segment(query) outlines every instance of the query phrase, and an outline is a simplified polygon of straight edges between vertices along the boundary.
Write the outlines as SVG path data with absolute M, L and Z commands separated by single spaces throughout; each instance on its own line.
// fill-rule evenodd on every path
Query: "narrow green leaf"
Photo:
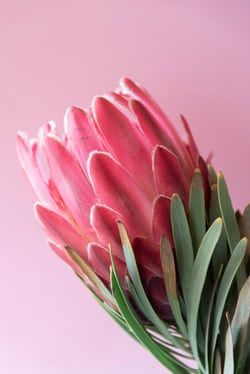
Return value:
M 177 194 L 173 194 L 171 201 L 171 218 L 174 240 L 176 253 L 177 265 L 179 273 L 181 285 L 185 301 L 187 304 L 189 290 L 190 278 L 194 260 L 194 255 L 191 235 L 187 218 L 183 204 L 180 198 Z
M 239 241 L 230 258 L 223 275 L 217 295 L 214 316 L 213 326 L 213 330 L 211 342 L 211 362 L 213 362 L 213 358 L 218 334 L 222 316 L 223 312 L 230 289 L 237 272 L 244 258 L 244 256 L 246 251 L 247 241 L 245 237 Z
M 164 279 L 165 286 L 167 291 L 168 300 L 170 304 L 172 312 L 178 327 L 183 336 L 187 337 L 187 330 L 186 325 L 183 319 L 177 293 L 177 282 L 176 277 L 175 262 L 174 258 L 173 251 L 166 237 L 164 236 L 161 241 L 161 260 L 162 268 Z
M 216 279 L 219 270 L 221 266 L 226 264 L 228 255 L 227 254 L 228 251 L 226 234 L 225 231 L 224 227 L 223 227 L 221 236 L 219 240 L 215 250 L 212 258 L 213 270 L 214 279 Z M 216 218 L 221 217 L 220 207 L 218 197 L 218 193 L 217 186 L 215 183 L 211 188 L 210 206 L 209 211 L 209 223 L 212 224 Z
M 203 288 L 205 281 L 208 268 L 213 252 L 220 237 L 222 229 L 222 220 L 219 218 L 217 218 L 205 235 L 202 241 L 195 260 L 192 270 L 189 286 L 188 317 L 188 326 L 190 341 L 192 347 L 193 353 L 199 364 L 203 367 L 200 361 L 198 349 L 197 338 L 197 325 L 199 306 Z
M 232 252 L 235 247 L 240 240 L 240 234 L 239 230 L 235 216 L 235 214 L 229 194 L 227 186 L 223 175 L 220 173 L 218 177 L 218 197 L 220 206 L 221 214 L 224 223 L 227 236 L 229 244 L 231 251 Z
M 112 260 L 111 279 L 111 285 L 115 299 L 123 317 L 126 321 L 130 328 L 134 333 L 143 346 L 147 348 L 161 363 L 175 374 L 187 374 L 188 369 L 186 365 L 176 360 L 166 349 L 162 349 L 152 338 L 149 334 L 144 328 L 141 324 L 133 310 L 133 309 L 128 299 L 124 293 L 117 273 L 115 267 L 114 263 Z
M 189 220 L 189 224 L 192 240 L 194 253 L 196 254 L 203 237 L 206 231 L 206 219 L 205 202 L 205 198 L 203 185 L 203 181 L 201 173 L 199 169 L 196 169 L 193 178 L 191 186 L 190 194 L 189 207 L 189 212 L 188 216 Z
M 233 251 L 237 244 L 240 240 L 240 233 L 239 229 L 232 204 L 226 183 L 223 175 L 220 173 L 218 177 L 218 196 L 220 207 L 222 217 L 229 245 L 231 252 Z M 237 276 L 238 289 L 240 289 L 242 285 L 246 279 L 246 272 L 243 264 L 239 269 Z
M 120 327 L 124 330 L 133 338 L 138 342 L 137 338 L 136 337 L 130 329 L 126 322 L 117 310 L 116 310 L 110 305 L 103 301 L 97 293 L 88 285 L 80 275 L 76 273 L 76 275 L 83 283 L 92 296 L 98 303 L 111 317 L 113 319 L 117 322 Z M 114 302 L 115 304 L 115 299 Z
M 248 262 L 248 269 L 250 274 L 249 264 L 250 250 L 250 204 L 248 204 L 246 208 L 244 210 L 239 222 L 239 226 L 241 235 L 246 237 L 248 240 L 247 254 L 246 258 L 246 262 Z
M 215 296 L 217 289 L 220 277 L 222 272 L 223 266 L 220 267 L 222 268 L 220 268 L 215 282 L 213 288 L 212 292 L 208 306 L 207 313 L 207 320 L 205 336 L 205 362 L 206 372 L 208 373 L 210 372 L 210 368 L 211 362 L 209 362 L 209 349 L 210 337 L 210 333 L 212 318 L 214 302 Z
M 213 164 L 209 164 L 208 166 L 209 180 L 210 186 L 214 186 L 212 185 L 217 184 L 217 174 L 213 166 L 211 165 Z
M 249 276 L 243 286 L 239 294 L 239 295 L 234 315 L 231 324 L 232 337 L 234 346 L 237 351 L 237 368 L 244 365 L 243 359 L 246 359 L 244 353 L 246 346 L 249 326 L 250 314 L 250 276 Z
M 118 222 L 118 226 L 122 245 L 126 263 L 128 270 L 129 275 L 132 281 L 137 294 L 136 300 L 138 304 L 138 306 L 145 315 L 153 325 L 157 327 L 159 332 L 168 340 L 173 344 L 182 349 L 184 348 L 177 338 L 176 338 L 169 332 L 168 325 L 162 321 L 154 310 L 151 304 L 148 299 L 143 287 L 140 276 L 137 266 L 135 256 L 124 225 L 120 222 Z
M 223 374 L 234 374 L 234 353 L 232 335 L 229 322 L 228 320 L 228 326 L 229 324 L 227 331 L 225 345 L 225 357 Z

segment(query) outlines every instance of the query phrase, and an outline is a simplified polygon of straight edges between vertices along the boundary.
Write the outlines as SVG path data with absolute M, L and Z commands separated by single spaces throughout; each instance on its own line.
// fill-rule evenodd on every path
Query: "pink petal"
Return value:
M 78 265 L 74 262 L 65 249 L 64 246 L 58 245 L 57 243 L 50 241 L 48 241 L 48 243 L 52 250 L 65 262 L 79 275 L 82 277 L 84 277 L 84 275 L 82 271 Z
M 163 195 L 159 195 L 155 200 L 153 204 L 152 228 L 153 234 L 156 241 L 156 242 L 160 242 L 161 238 L 163 234 L 166 235 L 172 247 L 173 247 L 173 240 L 171 223 L 170 214 L 170 203 L 171 203 L 170 199 Z
M 32 144 L 29 143 L 25 135 L 19 132 L 16 138 L 16 143 L 18 155 L 21 165 L 34 192 L 38 199 L 44 201 L 51 201 L 50 195 L 48 191 L 48 187 L 42 177 L 40 170 L 38 166 L 36 155 L 38 143 L 34 141 Z
M 159 245 L 154 242 L 148 240 L 144 238 L 136 237 L 138 238 L 135 238 L 132 245 L 135 255 L 138 267 L 141 269 L 144 268 L 150 271 L 149 276 L 154 275 L 162 276 L 161 264 L 160 257 L 160 250 Z
M 88 253 L 89 261 L 91 264 L 95 273 L 109 283 L 110 279 L 110 269 L 111 263 L 110 254 L 108 250 L 104 247 L 96 243 L 90 243 L 88 247 Z M 114 260 L 116 268 L 121 279 L 122 281 L 125 277 L 126 271 L 126 268 L 125 263 L 114 256 Z
M 126 95 L 138 100 L 147 108 L 158 121 L 170 142 L 178 151 L 182 156 L 183 162 L 186 162 L 188 168 L 192 173 L 192 163 L 189 155 L 182 140 L 174 127 L 171 122 L 165 114 L 160 107 L 153 99 L 149 93 L 143 88 L 131 80 L 127 78 L 123 78 L 120 82 L 121 92 Z
M 53 181 L 59 193 L 63 198 L 65 205 L 80 227 L 84 228 L 89 225 L 89 211 L 95 200 L 93 191 L 88 181 L 84 175 L 78 163 L 71 153 L 68 151 L 62 143 L 52 136 L 47 136 L 45 140 L 45 150 L 50 168 Z
M 186 202 L 188 201 L 189 186 L 191 181 L 185 177 L 185 172 L 181 166 L 179 161 L 177 157 L 170 151 L 166 148 L 162 146 L 156 146 L 153 153 L 153 167 L 155 184 L 159 193 L 167 196 L 168 197 L 172 197 L 173 193 L 178 193 L 182 199 Z
M 121 244 L 120 239 L 117 221 L 122 221 L 124 224 L 124 218 L 119 213 L 108 207 L 100 204 L 97 204 L 92 207 L 90 217 L 91 224 L 94 229 L 101 244 L 107 247 L 109 244 L 112 249 L 112 253 L 122 259 L 124 258 Z
M 89 120 L 89 116 L 87 112 L 79 108 L 75 107 L 70 107 L 67 111 L 65 115 L 65 131 L 67 135 L 68 139 L 68 146 L 73 152 L 81 166 L 84 172 L 86 165 L 86 161 L 88 157 L 89 152 L 96 149 L 100 149 L 100 145 L 98 139 L 97 133 L 93 127 L 93 123 Z
M 168 302 L 167 295 L 164 283 L 163 278 L 155 277 L 153 277 L 150 282 L 148 286 L 147 290 L 155 307 L 161 309 L 163 305 L 167 306 L 169 304 Z
M 109 92 L 109 93 L 104 95 L 105 99 L 106 98 L 112 103 L 127 117 L 131 120 L 134 120 L 134 116 L 130 109 L 128 104 L 128 100 L 122 95 L 118 93 L 114 92 Z
M 136 100 L 130 100 L 129 104 L 137 119 L 140 127 L 148 140 L 152 147 L 155 147 L 155 145 L 165 145 L 175 153 L 176 151 L 171 143 L 167 137 L 165 132 L 162 129 L 159 123 L 156 119 L 150 112 L 140 101 Z
M 38 218 L 52 240 L 56 241 L 65 246 L 65 245 L 69 246 L 76 251 L 85 259 L 87 259 L 86 249 L 85 249 L 88 242 L 92 238 L 91 233 L 87 233 L 84 237 L 79 234 L 63 217 L 39 203 L 36 203 L 35 208 Z
M 155 193 L 153 184 L 149 182 L 152 180 L 152 175 L 150 155 L 149 149 L 146 143 L 135 124 L 130 121 L 125 115 L 106 99 L 102 97 L 96 97 L 93 104 L 93 111 L 95 119 L 100 131 L 111 150 L 112 154 L 131 175 L 137 177 L 138 173 L 140 175 L 139 182 L 143 187 L 144 189 L 148 189 L 151 196 Z M 137 162 L 140 158 L 144 162 Z
M 151 203 L 145 195 L 145 193 L 141 190 L 130 176 L 109 154 L 102 152 L 93 152 L 90 156 L 88 163 L 89 176 L 97 196 L 100 202 L 110 207 L 114 210 L 119 212 L 125 218 L 127 222 L 130 222 L 131 226 L 136 225 L 139 234 L 144 232 L 148 235 L 150 231 L 150 218 Z
M 190 128 L 189 124 L 185 117 L 181 114 L 180 117 L 184 126 L 185 130 L 187 134 L 188 140 L 188 148 L 190 152 L 194 165 L 196 164 L 197 158 L 199 154 L 199 152 L 196 144 L 191 131 Z

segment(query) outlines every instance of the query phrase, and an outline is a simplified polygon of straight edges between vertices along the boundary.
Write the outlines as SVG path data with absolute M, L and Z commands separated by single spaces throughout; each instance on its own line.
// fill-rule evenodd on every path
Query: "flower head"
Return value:
M 188 141 L 183 141 L 168 118 L 147 92 L 128 78 L 120 80 L 120 89 L 94 98 L 90 107 L 86 109 L 72 107 L 67 110 L 65 117 L 65 133 L 61 137 L 57 131 L 54 123 L 48 123 L 40 128 L 37 139 L 28 140 L 21 132 L 17 137 L 18 156 L 38 200 L 35 206 L 37 216 L 47 232 L 51 248 L 79 274 L 79 270 L 64 247 L 71 247 L 108 286 L 110 278 L 109 270 L 110 264 L 109 245 L 123 280 L 127 271 L 121 246 L 117 222 L 120 221 L 125 225 L 134 250 L 143 284 L 152 303 L 162 317 L 169 317 L 169 307 L 164 286 L 160 257 L 160 240 L 164 233 L 174 248 L 170 218 L 170 199 L 173 193 L 178 193 L 184 203 L 188 204 L 189 189 L 194 172 L 197 167 L 201 168 L 206 184 L 207 173 L 205 164 L 199 153 L 185 118 L 181 116 Z

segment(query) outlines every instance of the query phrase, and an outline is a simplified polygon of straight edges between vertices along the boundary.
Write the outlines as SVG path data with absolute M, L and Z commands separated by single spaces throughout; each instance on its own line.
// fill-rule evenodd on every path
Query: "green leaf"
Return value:
M 208 166 L 209 180 L 210 186 L 214 186 L 212 185 L 217 184 L 217 174 L 214 168 L 210 163 Z
M 224 223 L 227 236 L 229 244 L 231 251 L 232 252 L 235 247 L 240 240 L 240 234 L 234 211 L 225 180 L 223 175 L 220 173 L 218 177 L 218 197 L 220 206 L 221 214 Z
M 250 247 L 250 204 L 248 204 L 246 208 L 245 208 L 241 217 L 239 221 L 239 226 L 241 235 L 246 237 L 248 240 L 247 254 L 246 258 L 246 262 L 248 262 L 248 273 L 250 273 L 249 265 Z
M 228 253 L 227 240 L 226 235 L 224 227 L 223 227 L 221 236 L 219 240 L 215 250 L 212 258 L 213 270 L 214 279 L 216 279 L 219 270 L 222 264 L 225 265 L 227 262 L 227 256 L 228 258 L 227 251 Z M 221 217 L 220 207 L 219 205 L 218 194 L 217 185 L 214 184 L 211 188 L 210 208 L 209 209 L 209 223 L 212 224 L 216 218 Z
M 186 325 L 183 319 L 177 293 L 177 284 L 175 266 L 175 262 L 174 258 L 173 251 L 166 237 L 164 236 L 161 241 L 161 260 L 162 268 L 164 279 L 165 286 L 167 291 L 168 300 L 170 304 L 173 315 L 175 319 L 177 325 L 181 333 L 186 337 L 188 336 Z
M 199 364 L 199 365 L 203 367 L 200 361 L 199 356 L 197 340 L 197 325 L 199 306 L 203 288 L 205 281 L 208 268 L 213 252 L 220 237 L 222 229 L 222 220 L 219 218 L 214 222 L 205 235 L 202 241 L 195 260 L 192 270 L 191 277 L 189 285 L 188 318 L 188 326 L 190 342 L 192 347 L 193 353 Z
M 188 219 L 189 217 L 189 224 L 192 240 L 194 253 L 196 254 L 203 237 L 206 231 L 206 221 L 205 200 L 202 175 L 199 169 L 196 169 L 192 181 L 190 193 L 189 210 Z
M 134 296 L 138 306 L 144 314 L 149 320 L 158 330 L 163 336 L 173 344 L 178 347 L 182 349 L 184 348 L 183 344 L 169 332 L 168 325 L 162 321 L 154 310 L 151 304 L 148 299 L 143 287 L 140 276 L 137 266 L 135 256 L 124 225 L 120 222 L 118 222 L 118 226 L 122 245 L 126 263 L 128 270 L 129 275 L 132 281 L 136 294 Z
M 175 374 L 187 374 L 188 367 L 184 364 L 174 358 L 166 349 L 162 349 L 152 338 L 142 325 L 134 312 L 132 307 L 128 299 L 124 293 L 119 279 L 116 270 L 113 260 L 112 259 L 111 278 L 111 284 L 112 290 L 118 306 L 123 317 L 126 321 L 128 325 L 142 345 L 148 349 L 164 366 L 170 370 Z
M 222 217 L 230 249 L 232 254 L 232 252 L 240 240 L 240 234 L 239 229 L 231 201 L 226 183 L 223 175 L 220 173 L 218 177 L 218 196 L 220 207 Z M 246 279 L 246 274 L 244 266 L 241 266 L 239 270 L 237 276 L 237 280 L 238 288 L 239 290 Z
M 206 372 L 209 373 L 210 371 L 210 367 L 211 363 L 209 361 L 209 350 L 210 334 L 210 330 L 211 326 L 214 302 L 215 296 L 217 289 L 220 277 L 222 272 L 223 266 L 220 267 L 222 268 L 220 268 L 215 282 L 213 288 L 212 293 L 210 297 L 210 301 L 208 305 L 207 314 L 207 320 L 205 336 L 205 362 Z
M 173 234 L 175 246 L 177 263 L 178 270 L 184 298 L 186 303 L 188 299 L 189 286 L 190 282 L 190 275 L 192 270 L 194 259 L 194 255 L 192 241 L 188 223 L 187 218 L 183 204 L 180 198 L 177 194 L 173 194 L 171 201 L 171 218 Z
M 247 241 L 245 237 L 239 241 L 230 258 L 223 275 L 217 295 L 215 309 L 214 313 L 213 330 L 211 342 L 211 360 L 213 363 L 213 357 L 215 349 L 217 336 L 218 336 L 222 315 L 230 289 L 236 274 L 244 258 L 244 256 L 246 251 Z
M 229 320 L 228 322 L 229 326 L 228 327 L 226 336 L 225 349 L 225 357 L 223 374 L 234 374 L 234 355 L 233 344 L 232 335 L 230 327 Z
M 250 316 L 250 277 L 248 277 L 241 290 L 239 294 L 238 300 L 234 314 L 231 324 L 232 337 L 234 346 L 237 350 L 237 368 L 244 366 L 244 360 L 246 359 L 245 355 L 247 340 L 249 324 Z

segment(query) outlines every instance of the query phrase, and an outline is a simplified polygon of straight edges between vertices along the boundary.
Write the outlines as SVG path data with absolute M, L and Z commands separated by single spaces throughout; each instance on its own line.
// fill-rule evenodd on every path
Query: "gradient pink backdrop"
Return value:
M 55 119 L 61 128 L 65 109 L 69 105 L 88 105 L 93 95 L 114 88 L 119 78 L 124 75 L 131 76 L 146 86 L 179 126 L 177 115 L 180 111 L 186 114 L 192 124 L 193 131 L 204 156 L 212 149 L 216 155 L 214 161 L 217 167 L 225 172 L 236 206 L 244 207 L 250 196 L 250 101 L 250 49 L 249 45 L 250 29 L 250 1 L 180 1 L 176 0 L 128 1 L 27 1 L 6 1 L 0 0 L 0 94 L 1 136 L 0 140 L 1 184 L 0 340 L 0 372 L 4 374 L 58 374 L 127 373 L 162 374 L 166 372 L 155 360 L 121 331 L 99 307 L 68 268 L 47 248 L 44 234 L 34 219 L 30 193 L 16 158 L 14 138 L 17 129 L 25 129 L 34 137 L 39 125 L 50 119 Z

